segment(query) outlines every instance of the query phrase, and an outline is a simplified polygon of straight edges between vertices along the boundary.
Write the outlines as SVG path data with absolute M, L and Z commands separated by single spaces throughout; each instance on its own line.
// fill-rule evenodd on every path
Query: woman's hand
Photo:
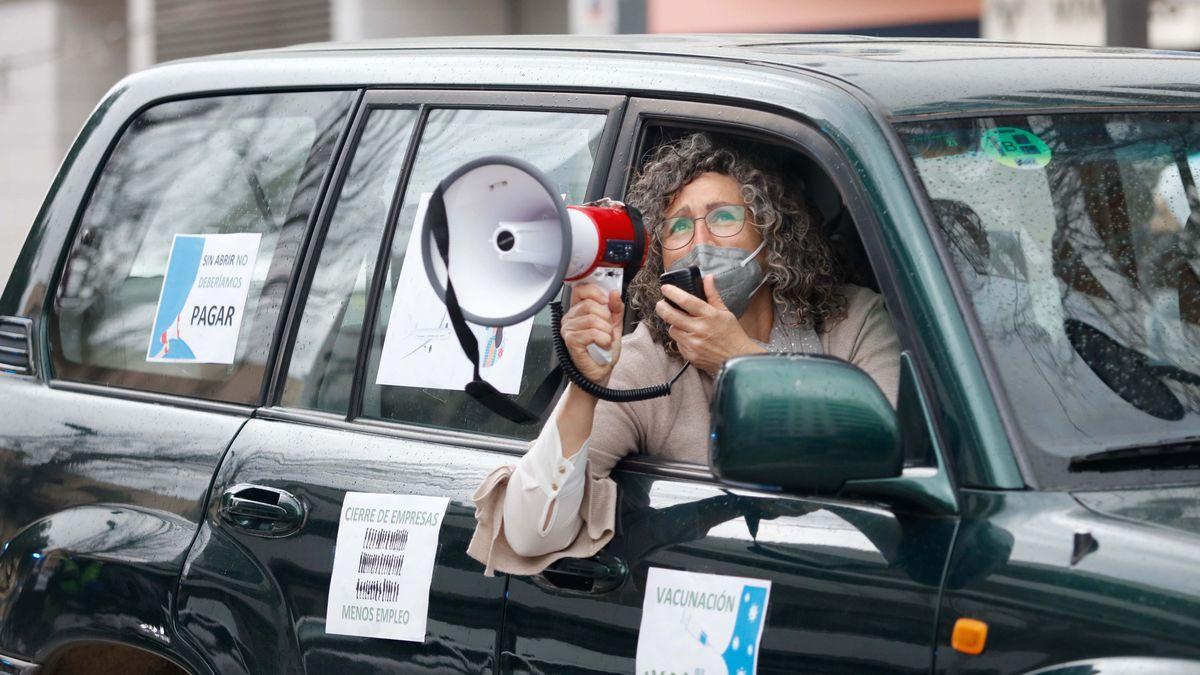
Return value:
M 670 325 L 669 334 L 675 341 L 683 358 L 708 373 L 715 375 L 727 359 L 738 355 L 764 352 L 763 348 L 753 342 L 734 315 L 726 307 L 716 289 L 713 278 L 710 274 L 703 280 L 707 302 L 673 285 L 662 285 L 662 294 L 686 311 L 677 310 L 664 300 L 660 300 L 655 307 L 656 314 Z
M 570 308 L 563 319 L 561 332 L 571 358 L 578 370 L 588 379 L 603 386 L 607 384 L 613 368 L 619 359 L 623 326 L 624 305 L 617 291 L 609 292 L 594 284 L 583 283 L 573 287 Z M 612 362 L 606 365 L 597 363 L 588 352 L 587 347 L 593 343 L 610 353 Z

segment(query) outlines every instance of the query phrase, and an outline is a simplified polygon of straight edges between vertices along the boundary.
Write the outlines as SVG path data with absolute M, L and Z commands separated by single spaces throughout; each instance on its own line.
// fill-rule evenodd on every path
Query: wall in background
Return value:
M 223 0 L 219 2 L 192 0 L 0 0 L 0 285 L 2 289 L 64 155 L 86 119 L 107 91 L 124 75 L 166 60 L 319 41 L 458 34 L 567 33 L 569 0 Z M 619 0 L 638 7 L 643 0 Z
M 1071 44 L 1104 45 L 1106 38 L 1105 13 L 1105 0 L 985 0 L 982 20 L 983 36 L 988 39 L 1011 41 Z M 1200 48 L 1200 3 L 1193 0 L 1155 0 L 1149 4 L 1148 30 L 1149 46 L 1153 48 L 1193 50 Z
M 876 28 L 886 29 L 914 24 L 933 25 L 944 23 L 979 22 L 983 0 L 840 0 L 833 2 L 822 0 L 739 0 L 735 2 L 720 0 L 646 0 L 648 31 L 657 33 L 722 32 L 832 32 L 869 33 Z
M 0 109 L 0 288 L 7 281 L 8 275 L 66 151 L 88 115 L 111 86 L 127 72 L 127 60 L 125 0 L 0 0 Z

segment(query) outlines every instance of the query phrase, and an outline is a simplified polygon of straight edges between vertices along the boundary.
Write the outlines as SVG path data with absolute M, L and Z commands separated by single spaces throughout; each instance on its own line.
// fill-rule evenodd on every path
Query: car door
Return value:
M 599 555 L 587 560 L 563 560 L 536 576 L 510 578 L 501 656 L 505 672 L 632 672 L 640 641 L 694 641 L 722 658 L 732 674 L 753 671 L 754 647 L 740 627 L 722 633 L 707 626 L 697 613 L 682 612 L 680 621 L 644 620 L 644 606 L 662 602 L 662 596 L 647 598 L 648 588 L 662 589 L 663 571 L 683 571 L 770 583 L 757 666 L 758 672 L 920 673 L 931 669 L 939 587 L 957 521 L 947 473 L 940 468 L 939 449 L 901 307 L 884 274 L 877 274 L 904 347 L 899 412 L 911 465 L 905 472 L 934 476 L 950 497 L 939 504 L 907 505 L 851 500 L 804 498 L 763 489 L 722 486 L 705 466 L 666 462 L 643 456 L 623 461 L 613 473 L 620 490 L 616 537 Z M 644 139 L 682 128 L 740 132 L 793 147 L 826 172 L 857 225 L 875 270 L 882 270 L 883 254 L 870 230 L 877 220 L 863 207 L 843 156 L 810 126 L 775 115 L 717 105 L 634 99 L 630 102 L 617 156 L 637 157 L 645 155 Z M 630 166 L 613 166 L 609 194 L 621 194 L 628 181 Z M 747 596 L 748 604 L 726 603 L 727 609 L 754 621 L 761 603 Z M 702 672 L 682 657 L 674 672 Z M 722 580 L 708 576 L 704 582 L 720 589 Z M 738 120 L 738 127 L 721 127 L 721 120 Z
M 450 171 L 469 160 L 495 154 L 518 156 L 543 170 L 571 202 L 599 196 L 619 128 L 621 97 L 540 93 L 368 92 L 354 125 L 353 141 L 340 162 L 338 180 L 306 257 L 305 283 L 289 324 L 290 355 L 278 365 L 271 401 L 239 434 L 215 480 L 205 523 L 189 556 L 177 605 L 180 630 L 221 673 L 327 672 L 494 672 L 507 579 L 487 576 L 465 553 L 475 522 L 471 496 L 485 475 L 521 452 L 537 429 L 504 423 L 470 399 L 452 379 L 440 382 L 421 349 L 401 351 L 416 302 L 412 274 L 424 272 L 408 248 L 425 196 Z M 339 533 L 361 511 L 343 508 L 356 500 L 407 500 L 411 496 L 448 499 L 433 548 L 418 552 L 396 527 L 369 554 L 401 569 L 379 567 L 379 559 L 356 558 L 354 597 L 331 597 Z M 378 588 L 392 588 L 423 554 L 433 559 L 426 615 L 417 617 L 427 628 L 413 640 L 378 627 Z M 545 311 L 531 322 L 525 344 L 510 335 L 508 348 L 525 355 L 519 391 L 530 392 L 550 370 L 549 315 Z M 422 339 L 457 348 L 443 319 L 420 327 Z M 402 383 L 405 378 L 435 378 L 420 385 Z M 413 357 L 395 366 L 395 357 Z

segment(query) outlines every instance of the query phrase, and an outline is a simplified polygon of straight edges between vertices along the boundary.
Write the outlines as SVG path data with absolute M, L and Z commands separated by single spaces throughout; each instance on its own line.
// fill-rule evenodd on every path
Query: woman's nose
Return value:
M 706 221 L 701 220 L 694 223 L 694 234 L 692 244 L 693 246 L 698 243 L 712 244 L 713 240 Z

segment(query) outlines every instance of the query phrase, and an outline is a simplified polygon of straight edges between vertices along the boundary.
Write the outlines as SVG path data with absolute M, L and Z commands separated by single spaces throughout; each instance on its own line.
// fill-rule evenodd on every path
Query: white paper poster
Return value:
M 426 192 L 421 198 L 397 283 L 377 376 L 377 384 L 440 389 L 463 390 L 472 378 L 472 368 L 453 331 L 445 305 L 429 283 L 422 260 L 420 245 L 423 234 L 423 221 L 430 194 Z M 499 328 L 470 325 L 480 346 L 480 372 L 482 377 L 503 393 L 519 395 L 526 354 L 534 319 L 530 318 L 515 325 Z
M 232 364 L 234 360 L 247 297 L 253 275 L 261 235 L 257 233 L 213 235 L 175 235 L 168 259 L 147 354 L 147 361 L 158 362 L 212 363 Z
M 750 675 L 756 672 L 759 646 L 766 618 L 771 581 L 728 576 L 649 568 L 635 664 L 636 674 L 663 673 Z
M 441 525 L 449 500 L 442 497 L 347 492 L 342 506 L 329 591 L 325 629 L 327 633 L 420 642 L 425 640 L 431 580 L 435 562 Z

